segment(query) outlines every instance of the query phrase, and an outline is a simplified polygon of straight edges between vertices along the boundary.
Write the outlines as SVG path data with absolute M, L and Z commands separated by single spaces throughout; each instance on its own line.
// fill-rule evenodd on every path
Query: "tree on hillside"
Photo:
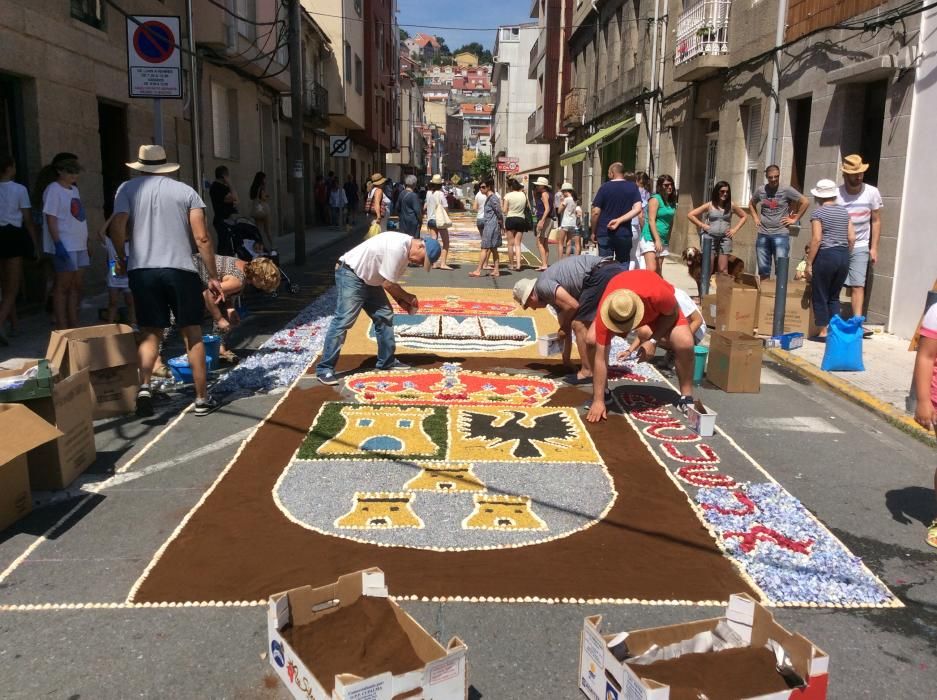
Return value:
M 440 55 L 451 55 L 451 51 L 447 45 L 444 38 L 440 36 L 435 37 L 440 46 Z
M 491 158 L 488 154 L 482 153 L 476 156 L 470 167 L 472 176 L 474 180 L 479 181 L 493 174 L 493 162 Z
M 399 28 L 399 37 L 400 41 L 405 41 L 410 38 L 410 34 L 404 29 L 403 28 Z

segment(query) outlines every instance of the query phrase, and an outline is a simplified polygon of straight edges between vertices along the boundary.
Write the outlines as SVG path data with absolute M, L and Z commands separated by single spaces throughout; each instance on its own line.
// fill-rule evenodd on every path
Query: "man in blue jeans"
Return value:
M 808 199 L 790 185 L 780 186 L 780 168 L 776 165 L 769 165 L 765 170 L 766 184 L 758 188 L 752 196 L 749 207 L 757 232 L 756 249 L 760 279 L 768 279 L 771 274 L 773 260 L 776 271 L 777 259 L 783 257 L 790 258 L 790 236 L 788 227 L 798 222 L 808 206 Z
M 415 313 L 420 306 L 417 297 L 403 289 L 398 282 L 410 263 L 422 265 L 427 272 L 442 254 L 439 244 L 433 239 L 422 240 L 398 231 L 385 231 L 363 242 L 340 257 L 336 267 L 335 277 L 338 296 L 336 310 L 326 335 L 321 358 L 316 367 L 316 378 L 323 384 L 334 385 L 339 383 L 335 370 L 346 335 L 363 309 L 372 320 L 378 347 L 377 369 L 407 368 L 395 359 L 395 340 L 393 326 L 393 312 L 386 297 L 389 293 L 407 313 Z
M 614 256 L 617 263 L 629 263 L 633 237 L 631 222 L 634 217 L 640 216 L 642 209 L 642 201 L 637 185 L 626 179 L 623 163 L 617 162 L 611 165 L 608 172 L 609 180 L 601 185 L 592 202 L 590 224 L 602 257 Z

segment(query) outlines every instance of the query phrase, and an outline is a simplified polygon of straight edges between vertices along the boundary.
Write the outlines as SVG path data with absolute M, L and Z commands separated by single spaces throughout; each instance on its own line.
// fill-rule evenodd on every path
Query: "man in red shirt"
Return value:
M 595 342 L 595 358 L 593 370 L 593 399 L 586 418 L 590 422 L 599 422 L 607 417 L 605 395 L 609 353 L 612 337 L 617 336 L 625 337 L 634 328 L 649 324 L 653 331 L 651 339 L 642 344 L 638 351 L 640 360 L 645 361 L 655 354 L 658 339 L 669 334 L 676 359 L 676 369 L 681 395 L 677 403 L 679 408 L 691 403 L 694 340 L 687 321 L 676 300 L 673 287 L 654 272 L 642 270 L 619 273 L 609 281 L 599 303 L 599 312 L 589 331 L 589 342 Z

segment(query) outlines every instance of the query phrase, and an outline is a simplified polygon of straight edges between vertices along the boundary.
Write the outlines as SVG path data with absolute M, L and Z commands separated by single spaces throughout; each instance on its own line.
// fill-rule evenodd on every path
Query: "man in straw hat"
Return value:
M 158 355 L 163 329 L 172 325 L 171 314 L 185 341 L 196 394 L 195 415 L 202 416 L 214 411 L 220 405 L 208 394 L 206 360 L 201 328 L 205 310 L 202 283 L 191 252 L 193 238 L 208 275 L 207 287 L 217 303 L 225 300 L 216 269 L 213 245 L 206 226 L 205 203 L 191 187 L 167 176 L 179 170 L 179 164 L 168 161 L 163 146 L 145 144 L 139 148 L 138 159 L 126 165 L 142 175 L 123 183 L 117 190 L 110 233 L 118 257 L 117 266 L 122 269 L 126 266 L 142 337 L 138 349 L 141 385 L 137 397 L 137 413 L 142 416 L 153 415 L 152 398 L 149 383 Z M 121 256 L 127 238 L 128 223 L 133 230 L 129 261 Z
M 687 321 L 676 300 L 674 288 L 654 272 L 645 270 L 622 272 L 609 281 L 599 304 L 599 312 L 589 334 L 596 345 L 593 375 L 593 399 L 587 415 L 588 422 L 598 422 L 606 418 L 606 385 L 610 344 L 614 336 L 626 337 L 633 329 L 646 325 L 652 328 L 651 338 L 642 344 L 638 352 L 640 361 L 646 360 L 654 356 L 658 339 L 668 335 L 676 360 L 676 369 L 681 395 L 675 403 L 681 409 L 692 403 L 692 377 L 694 358 L 694 340 Z
M 521 279 L 514 285 L 513 293 L 516 303 L 526 309 L 542 308 L 548 305 L 556 309 L 559 325 L 559 330 L 564 342 L 562 359 L 565 366 L 571 367 L 571 348 L 574 335 L 581 363 L 581 369 L 566 376 L 563 380 L 572 385 L 590 384 L 592 380 L 595 345 L 588 342 L 589 333 L 596 316 L 600 299 L 605 288 L 610 280 L 629 268 L 610 259 L 592 255 L 580 255 L 567 257 L 552 265 L 535 279 Z
M 883 201 L 879 190 L 874 186 L 864 183 L 864 175 L 869 166 L 860 155 L 855 154 L 844 157 L 841 168 L 844 184 L 839 187 L 837 203 L 845 207 L 855 228 L 856 238 L 855 243 L 850 253 L 849 270 L 845 285 L 850 288 L 853 316 L 863 316 L 866 282 L 869 265 L 875 265 L 878 257 L 878 247 L 881 230 L 881 212 Z
M 335 269 L 335 279 L 338 296 L 336 310 L 326 335 L 321 357 L 316 369 L 317 379 L 323 384 L 334 385 L 339 383 L 335 370 L 346 335 L 363 309 L 372 320 L 378 347 L 376 367 L 380 369 L 407 368 L 395 359 L 395 341 L 393 325 L 393 313 L 387 298 L 388 292 L 407 313 L 415 313 L 420 306 L 417 297 L 403 289 L 398 283 L 409 263 L 421 264 L 427 272 L 440 255 L 441 249 L 435 240 L 414 238 L 405 232 L 385 231 L 363 242 L 340 257 Z

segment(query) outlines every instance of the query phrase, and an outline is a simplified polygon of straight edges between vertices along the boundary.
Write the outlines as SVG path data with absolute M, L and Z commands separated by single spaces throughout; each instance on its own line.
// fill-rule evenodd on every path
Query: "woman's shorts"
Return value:
M 505 229 L 517 232 L 524 232 L 528 230 L 526 218 L 522 217 L 508 217 L 505 221 Z
M 643 255 L 649 252 L 655 252 L 655 244 L 653 240 L 649 241 L 641 238 L 638 243 L 638 254 Z M 658 257 L 667 257 L 669 254 L 669 247 L 664 244 L 662 252 L 658 254 Z
M 0 226 L 0 259 L 10 259 L 20 257 L 26 257 L 31 258 L 34 254 L 34 250 L 32 238 L 24 228 L 11 225 Z
M 88 267 L 90 263 L 88 252 L 84 250 L 82 251 L 68 251 L 68 259 L 62 259 L 56 256 L 52 256 L 53 267 L 56 273 L 74 272 L 82 268 Z
M 733 239 L 723 235 L 713 235 L 706 233 L 701 233 L 701 249 L 702 247 L 702 242 L 708 238 L 712 241 L 712 250 L 713 254 L 730 254 L 733 250 Z

